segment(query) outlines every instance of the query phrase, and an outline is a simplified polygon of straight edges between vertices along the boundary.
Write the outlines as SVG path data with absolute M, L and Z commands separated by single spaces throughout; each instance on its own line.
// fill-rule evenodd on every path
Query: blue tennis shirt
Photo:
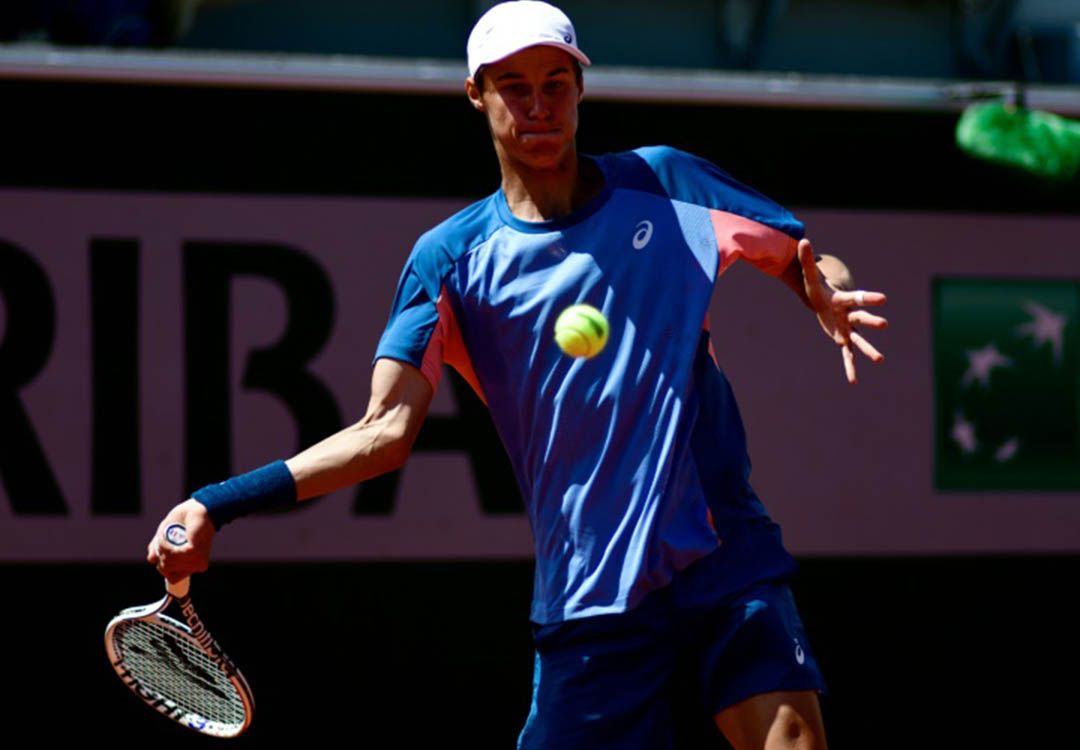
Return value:
M 605 178 L 602 192 L 576 213 L 553 221 L 527 222 L 512 215 L 501 190 L 456 214 L 420 237 L 404 268 L 388 322 L 374 358 L 389 357 L 416 366 L 437 388 L 443 362 L 455 368 L 488 406 L 520 485 L 535 540 L 536 568 L 531 619 L 540 624 L 627 610 L 696 561 L 709 557 L 711 570 L 702 595 L 736 591 L 757 580 L 789 574 L 794 564 L 749 482 L 750 466 L 743 427 L 735 401 L 709 342 L 707 311 L 717 277 L 739 257 L 776 276 L 791 263 L 804 227 L 787 211 L 702 159 L 668 147 L 652 147 L 595 158 Z M 553 327 L 559 312 L 577 302 L 600 308 L 610 324 L 610 342 L 591 360 L 569 358 L 555 344 Z

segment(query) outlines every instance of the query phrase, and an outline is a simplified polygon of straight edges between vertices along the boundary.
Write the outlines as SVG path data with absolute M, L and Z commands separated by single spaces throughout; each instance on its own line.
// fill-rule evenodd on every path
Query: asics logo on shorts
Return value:
M 805 653 L 798 639 L 794 639 L 795 647 L 795 659 L 799 665 L 803 665 L 805 662 Z
M 653 225 L 651 221 L 643 220 L 636 225 L 634 234 L 632 240 L 632 244 L 635 249 L 639 250 L 645 247 L 651 240 L 653 233 Z

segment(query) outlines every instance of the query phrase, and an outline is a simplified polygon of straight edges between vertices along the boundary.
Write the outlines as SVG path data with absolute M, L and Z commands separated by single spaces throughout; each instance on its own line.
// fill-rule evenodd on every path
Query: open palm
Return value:
M 802 268 L 805 291 L 809 303 L 825 333 L 841 348 L 847 380 L 853 384 L 857 382 L 854 348 L 856 348 L 874 363 L 882 363 L 885 357 L 856 330 L 859 326 L 878 329 L 888 327 L 887 319 L 858 308 L 865 306 L 878 306 L 887 302 L 884 293 L 860 290 L 854 291 L 837 289 L 823 282 L 817 267 L 812 246 L 808 240 L 802 239 L 798 246 L 798 258 Z

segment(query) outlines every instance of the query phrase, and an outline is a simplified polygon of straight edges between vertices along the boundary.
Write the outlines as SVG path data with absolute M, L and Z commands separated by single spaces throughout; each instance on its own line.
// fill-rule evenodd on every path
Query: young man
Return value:
M 824 331 L 840 346 L 848 379 L 855 383 L 855 348 L 876 362 L 883 358 L 853 327 L 884 328 L 885 320 L 857 307 L 884 303 L 884 294 L 836 289 L 850 279 L 842 262 L 823 257 L 821 270 L 836 286 L 823 284 L 801 225 L 788 212 L 699 158 L 662 146 L 592 159 L 575 151 L 578 105 L 583 95 L 581 65 L 589 65 L 567 16 L 546 3 L 523 0 L 496 5 L 479 20 L 469 39 L 468 99 L 487 119 L 502 172 L 501 189 L 422 235 L 404 267 L 387 327 L 376 353 L 368 412 L 360 422 L 294 457 L 201 490 L 169 512 L 148 547 L 148 559 L 172 580 L 206 568 L 214 530 L 239 515 L 271 505 L 321 495 L 403 465 L 446 363 L 456 368 L 488 405 L 518 478 L 533 529 L 537 562 L 532 613 L 536 645 L 533 706 L 518 744 L 526 748 L 665 748 L 672 742 L 670 686 L 675 678 L 693 682 L 702 706 L 736 748 L 821 748 L 826 745 L 816 693 L 824 688 L 785 581 L 795 567 L 750 483 L 744 433 L 732 393 L 712 354 L 706 319 L 713 284 L 726 267 L 740 257 L 782 280 L 814 312 Z M 592 360 L 564 356 L 553 340 L 553 323 L 562 309 L 582 301 L 601 309 L 612 328 L 607 349 Z M 162 531 L 173 522 L 187 525 L 190 543 L 179 549 L 162 542 Z

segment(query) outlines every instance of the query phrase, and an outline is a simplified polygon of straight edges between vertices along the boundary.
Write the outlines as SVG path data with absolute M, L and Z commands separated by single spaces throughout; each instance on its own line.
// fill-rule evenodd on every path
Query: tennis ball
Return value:
M 589 304 L 576 304 L 568 307 L 561 312 L 555 323 L 555 341 L 564 353 L 572 357 L 590 358 L 599 354 L 607 343 L 609 332 L 608 321 L 599 310 Z

